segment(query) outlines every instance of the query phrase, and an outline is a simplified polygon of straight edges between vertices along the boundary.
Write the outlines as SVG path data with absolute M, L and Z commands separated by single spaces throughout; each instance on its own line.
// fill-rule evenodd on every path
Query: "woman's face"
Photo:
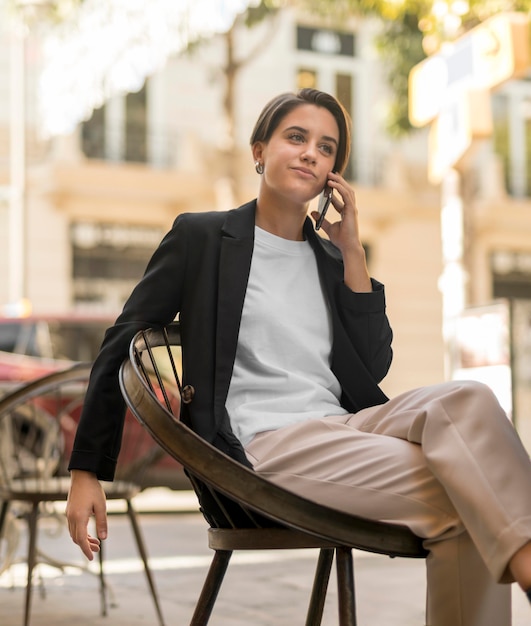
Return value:
M 282 119 L 267 143 L 257 142 L 253 147 L 253 157 L 264 165 L 261 190 L 295 203 L 306 204 L 321 192 L 327 179 L 327 175 L 332 171 L 335 162 L 339 138 L 339 129 L 334 117 L 327 109 L 311 104 L 301 104 Z

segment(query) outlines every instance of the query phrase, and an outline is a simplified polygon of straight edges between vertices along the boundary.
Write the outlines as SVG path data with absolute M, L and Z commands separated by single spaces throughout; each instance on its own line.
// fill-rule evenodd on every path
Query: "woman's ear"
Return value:
M 252 153 L 254 162 L 258 161 L 262 162 L 263 158 L 264 146 L 263 142 L 257 142 L 252 145 Z

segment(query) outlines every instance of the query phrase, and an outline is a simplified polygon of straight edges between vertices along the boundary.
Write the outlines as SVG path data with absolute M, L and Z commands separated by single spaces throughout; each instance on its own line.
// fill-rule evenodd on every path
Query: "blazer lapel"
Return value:
M 228 213 L 222 231 L 222 237 L 219 267 L 219 284 L 216 338 L 216 374 L 214 394 L 215 413 L 218 420 L 223 419 L 226 398 L 228 393 L 236 352 L 241 317 L 248 281 L 253 251 L 256 200 Z
M 305 233 L 316 255 L 318 266 L 329 302 L 332 317 L 333 331 L 332 360 L 332 369 L 341 384 L 342 392 L 342 405 L 349 410 L 354 412 L 362 408 L 383 403 L 388 399 L 370 373 L 349 339 L 337 307 L 335 292 L 339 284 L 343 282 L 343 267 L 341 253 L 337 249 L 325 244 L 324 240 L 316 235 L 308 219 L 305 225 Z

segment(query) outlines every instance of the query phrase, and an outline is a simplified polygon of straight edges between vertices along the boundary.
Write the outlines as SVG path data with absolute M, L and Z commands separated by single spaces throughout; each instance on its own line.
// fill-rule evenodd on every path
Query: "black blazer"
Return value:
M 256 200 L 231 211 L 180 215 L 151 258 L 143 278 L 132 292 L 114 326 L 107 330 L 100 352 L 93 366 L 90 382 L 71 457 L 69 468 L 94 472 L 102 480 L 112 480 L 120 445 L 125 407 L 118 383 L 118 371 L 123 360 L 127 357 L 130 342 L 137 330 L 168 325 L 178 314 L 181 326 L 183 361 L 183 385 L 191 384 L 196 389 L 192 402 L 183 406 L 183 417 L 199 435 L 242 462 L 247 463 L 241 444 L 232 432 L 225 407 L 236 351 L 239 328 L 253 250 Z M 383 285 L 374 280 L 372 293 L 354 293 L 344 285 L 341 254 L 332 244 L 315 233 L 311 220 L 307 218 L 303 230 L 315 253 L 320 275 L 331 309 L 333 332 L 332 368 L 342 387 L 342 405 L 350 412 L 385 402 L 387 398 L 378 385 L 389 369 L 392 357 L 391 343 L 392 333 L 385 312 L 385 298 Z

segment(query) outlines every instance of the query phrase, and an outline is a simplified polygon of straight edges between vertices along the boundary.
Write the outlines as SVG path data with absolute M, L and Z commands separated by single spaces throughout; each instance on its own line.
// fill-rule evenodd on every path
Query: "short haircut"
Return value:
M 339 131 L 339 139 L 334 169 L 338 173 L 342 174 L 346 167 L 349 158 L 351 146 L 351 119 L 348 113 L 341 103 L 330 94 L 311 88 L 305 88 L 295 93 L 283 93 L 272 99 L 263 109 L 256 123 L 250 138 L 250 144 L 253 145 L 258 142 L 267 143 L 284 117 L 299 106 L 306 104 L 310 104 L 325 108 L 330 112 L 336 121 Z

